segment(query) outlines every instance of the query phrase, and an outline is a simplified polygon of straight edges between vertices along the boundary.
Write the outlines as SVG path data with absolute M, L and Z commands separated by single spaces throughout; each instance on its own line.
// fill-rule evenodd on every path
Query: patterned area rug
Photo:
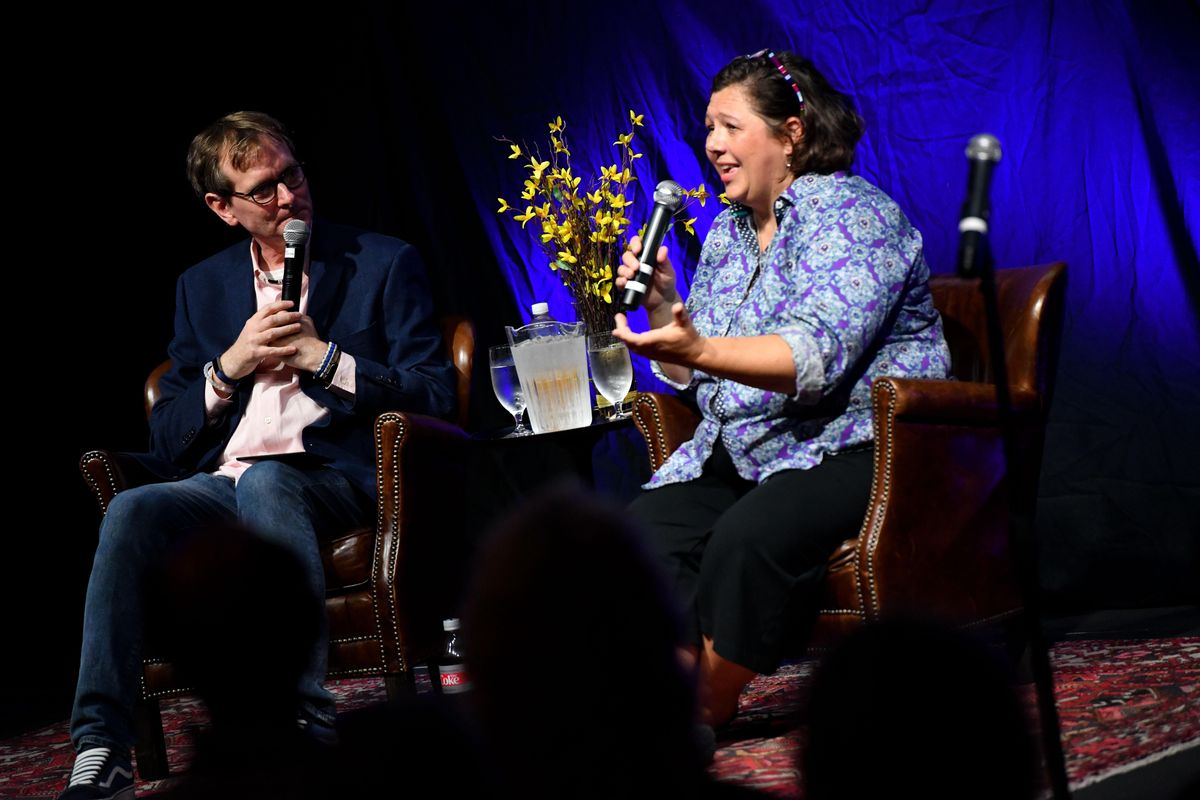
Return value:
M 1056 645 L 1053 652 L 1057 696 L 1070 782 L 1075 790 L 1183 750 L 1200 746 L 1200 637 L 1138 641 L 1072 641 Z M 770 797 L 801 798 L 796 760 L 803 738 L 797 723 L 802 696 L 813 675 L 815 662 L 806 661 L 784 666 L 774 675 L 757 678 L 741 697 L 739 716 L 721 736 L 711 773 L 719 780 L 751 787 Z M 0 798 L 52 798 L 61 790 L 73 759 L 64 722 L 0 743 Z M 191 729 L 204 723 L 203 706 L 192 697 L 165 701 L 163 711 L 172 773 L 184 771 L 191 757 Z M 332 682 L 331 687 L 343 712 L 383 701 L 382 680 L 358 679 Z M 141 781 L 138 796 L 152 795 L 164 785 Z M 1031 690 L 1024 698 L 1031 710 L 1035 706 Z

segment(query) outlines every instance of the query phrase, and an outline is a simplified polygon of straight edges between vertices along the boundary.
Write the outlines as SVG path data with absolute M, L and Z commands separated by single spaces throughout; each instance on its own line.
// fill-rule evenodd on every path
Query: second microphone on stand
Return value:
M 983 133 L 972 137 L 966 150 L 970 166 L 967 197 L 964 202 L 959 224 L 960 237 L 957 264 L 957 272 L 960 277 L 975 277 L 980 264 L 980 259 L 989 257 L 987 237 L 990 208 L 988 198 L 992 172 L 1002 155 L 1001 146 L 997 138 L 989 134 Z

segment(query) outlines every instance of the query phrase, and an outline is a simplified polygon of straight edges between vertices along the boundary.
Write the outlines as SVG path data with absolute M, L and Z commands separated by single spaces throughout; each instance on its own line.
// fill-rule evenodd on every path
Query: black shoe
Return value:
M 59 796 L 58 800 L 134 800 L 133 770 L 128 754 L 118 753 L 107 747 L 96 747 L 83 750 L 77 754 L 68 786 Z
M 307 738 L 316 745 L 330 748 L 338 746 L 339 740 L 336 728 L 329 725 L 302 712 L 301 716 L 297 719 L 297 729 Z

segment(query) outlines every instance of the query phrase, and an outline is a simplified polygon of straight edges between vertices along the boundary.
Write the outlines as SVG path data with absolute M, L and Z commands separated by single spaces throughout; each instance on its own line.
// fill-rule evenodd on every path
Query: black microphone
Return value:
M 988 197 L 992 170 L 1002 155 L 1000 143 L 997 138 L 989 134 L 983 133 L 972 137 L 966 150 L 970 165 L 967 197 L 963 205 L 959 227 L 960 236 L 957 267 L 959 277 L 974 277 L 979 255 L 985 246 L 990 212 Z
M 305 256 L 305 247 L 310 234 L 309 226 L 302 219 L 292 219 L 285 223 L 283 235 L 285 245 L 284 270 L 282 285 L 282 300 L 290 300 L 294 303 L 290 311 L 299 311 Z
M 653 276 L 657 261 L 656 256 L 672 217 L 682 206 L 684 189 L 677 183 L 668 179 L 657 184 L 654 194 L 654 205 L 643 239 L 638 272 L 627 281 L 621 307 L 625 311 L 632 311 L 640 306 L 652 284 Z

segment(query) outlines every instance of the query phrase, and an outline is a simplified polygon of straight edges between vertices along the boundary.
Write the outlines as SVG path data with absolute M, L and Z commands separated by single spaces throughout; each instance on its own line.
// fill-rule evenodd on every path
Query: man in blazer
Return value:
M 421 260 L 413 247 L 399 240 L 316 220 L 304 170 L 282 125 L 265 114 L 238 111 L 219 120 L 193 139 L 188 156 L 189 177 L 197 194 L 224 223 L 244 228 L 251 238 L 186 270 L 177 283 L 174 338 L 168 350 L 172 362 L 150 419 L 152 460 L 170 481 L 126 490 L 113 499 L 103 522 L 87 594 L 81 666 L 71 724 L 77 759 L 63 799 L 132 798 L 130 751 L 134 738 L 131 711 L 138 689 L 144 578 L 189 531 L 236 521 L 294 554 L 306 574 L 314 603 L 296 612 L 321 616 L 320 632 L 299 686 L 298 723 L 319 738 L 332 734 L 334 702 L 322 685 L 329 639 L 323 613 L 324 579 L 317 541 L 322 529 L 370 521 L 375 493 L 372 421 L 381 411 L 399 409 L 444 416 L 453 410 L 453 369 L 443 355 Z M 299 218 L 312 227 L 298 309 L 281 299 L 285 223 Z

